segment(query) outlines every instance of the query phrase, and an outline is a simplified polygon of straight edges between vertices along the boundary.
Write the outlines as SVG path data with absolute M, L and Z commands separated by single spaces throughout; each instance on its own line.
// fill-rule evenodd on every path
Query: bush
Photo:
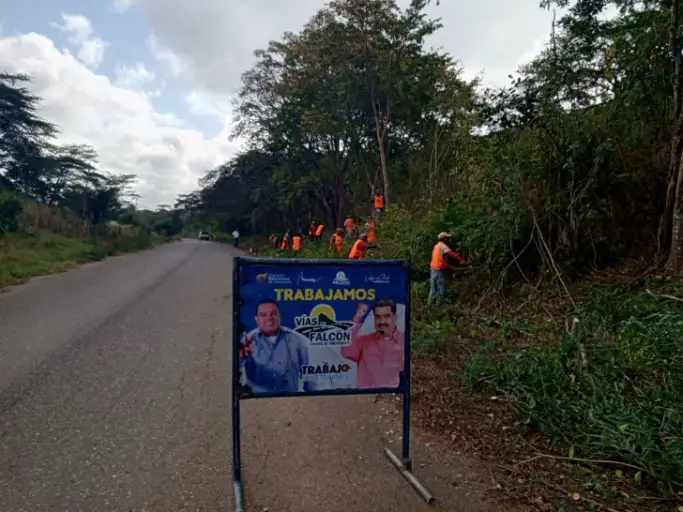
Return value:
M 0 193 L 0 234 L 4 234 L 6 232 L 16 232 L 19 228 L 22 211 L 22 201 L 15 195 L 4 193 Z
M 523 350 L 499 361 L 487 361 L 483 354 L 471 362 L 468 372 L 477 374 L 470 382 L 476 380 L 499 392 L 505 393 L 519 408 L 527 424 L 537 427 L 553 440 L 565 443 L 571 454 L 596 459 L 616 459 L 637 467 L 636 481 L 644 474 L 656 479 L 665 489 L 674 482 L 683 483 L 683 370 L 683 314 L 678 303 L 672 300 L 658 301 L 644 293 L 637 294 L 615 293 L 596 289 L 590 293 L 577 312 L 583 327 L 574 335 L 567 335 L 558 346 Z M 584 368 L 584 356 L 588 362 Z

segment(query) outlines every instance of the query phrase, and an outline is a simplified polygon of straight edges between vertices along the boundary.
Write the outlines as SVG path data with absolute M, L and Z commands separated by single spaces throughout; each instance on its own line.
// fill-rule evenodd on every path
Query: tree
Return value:
M 38 158 L 45 142 L 51 139 L 57 132 L 56 126 L 40 118 L 37 114 L 40 99 L 34 95 L 22 84 L 30 83 L 30 76 L 19 74 L 0 73 L 0 171 L 5 179 L 5 183 L 12 181 L 12 177 L 6 174 L 13 174 L 15 178 L 21 176 L 24 169 L 27 174 L 35 173 L 30 164 L 24 167 L 23 163 Z M 27 186 L 33 179 L 25 176 L 24 182 Z

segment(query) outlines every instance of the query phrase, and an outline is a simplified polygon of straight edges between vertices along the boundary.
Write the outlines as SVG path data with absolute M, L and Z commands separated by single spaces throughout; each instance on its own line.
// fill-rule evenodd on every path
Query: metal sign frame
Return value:
M 410 294 L 411 287 L 410 272 L 411 259 L 366 259 L 362 260 L 344 259 L 309 259 L 237 257 L 233 257 L 233 280 L 232 367 L 232 419 L 233 441 L 233 483 L 236 512 L 244 512 L 244 492 L 241 469 L 240 410 L 240 400 L 251 399 L 299 396 L 327 396 L 373 394 L 399 394 L 403 395 L 402 442 L 402 457 L 400 460 L 388 447 L 384 449 L 385 454 L 393 464 L 429 504 L 433 503 L 434 498 L 422 485 L 411 472 L 412 466 L 410 455 Z M 261 393 L 257 395 L 241 395 L 239 383 L 240 373 L 239 350 L 241 335 L 241 323 L 240 312 L 243 302 L 240 295 L 241 281 L 241 268 L 250 266 L 287 267 L 377 267 L 402 267 L 405 271 L 405 328 L 404 369 L 397 387 L 385 388 L 341 389 L 317 390 L 306 392 L 283 392 Z

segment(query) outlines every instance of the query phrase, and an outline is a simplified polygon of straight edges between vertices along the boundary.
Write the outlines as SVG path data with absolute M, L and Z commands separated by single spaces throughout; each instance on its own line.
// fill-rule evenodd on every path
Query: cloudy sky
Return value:
M 240 74 L 251 66 L 253 51 L 287 31 L 297 31 L 327 0 L 0 0 L 0 70 L 27 73 L 34 77 L 33 91 L 44 99 L 42 114 L 61 128 L 64 142 L 89 143 L 98 150 L 102 169 L 139 175 L 140 207 L 174 204 L 177 194 L 192 191 L 205 171 L 231 157 L 239 147 L 228 139 L 231 124 L 230 97 L 239 87 Z M 429 13 L 442 18 L 444 27 L 429 43 L 444 48 L 459 59 L 469 76 L 482 75 L 487 84 L 504 84 L 507 74 L 540 50 L 549 33 L 552 14 L 539 8 L 536 0 L 441 0 L 441 6 L 432 5 Z M 404 6 L 409 0 L 398 0 Z

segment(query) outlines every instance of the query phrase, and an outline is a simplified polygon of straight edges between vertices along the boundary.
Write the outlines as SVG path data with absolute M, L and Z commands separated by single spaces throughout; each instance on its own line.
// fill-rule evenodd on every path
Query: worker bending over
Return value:
M 459 254 L 449 248 L 446 243 L 451 237 L 450 233 L 440 232 L 437 238 L 439 242 L 433 247 L 430 266 L 430 287 L 428 299 L 428 303 L 431 303 L 433 299 L 440 300 L 444 295 L 445 291 L 446 273 L 450 266 L 447 257 L 451 257 L 464 264 L 466 260 L 462 258 Z
M 366 249 L 372 249 L 377 248 L 377 245 L 368 243 L 367 238 L 368 238 L 366 233 L 362 233 L 359 238 L 354 244 L 350 252 L 348 257 L 351 259 L 363 259 Z
M 322 235 L 324 230 L 324 225 L 325 224 L 321 223 L 317 226 L 315 233 L 315 236 L 316 240 L 321 240 Z

